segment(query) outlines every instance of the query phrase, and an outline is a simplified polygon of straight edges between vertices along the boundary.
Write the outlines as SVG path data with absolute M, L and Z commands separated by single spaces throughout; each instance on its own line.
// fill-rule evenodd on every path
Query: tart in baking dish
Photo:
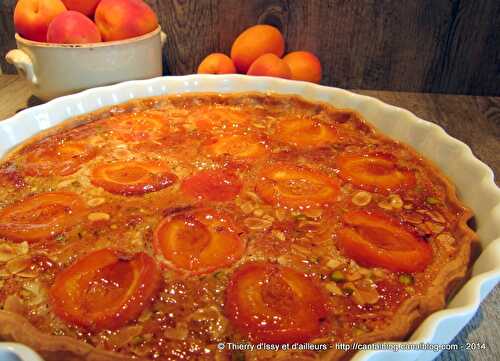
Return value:
M 472 213 L 457 199 L 453 186 L 438 169 L 407 146 L 381 135 L 355 112 L 306 101 L 294 96 L 247 93 L 224 95 L 208 93 L 150 98 L 131 102 L 82 116 L 29 140 L 11 152 L 0 165 L 0 338 L 27 343 L 49 360 L 182 360 L 335 360 L 345 355 L 335 344 L 404 339 L 425 316 L 445 306 L 445 300 L 467 272 L 474 233 L 465 225 Z

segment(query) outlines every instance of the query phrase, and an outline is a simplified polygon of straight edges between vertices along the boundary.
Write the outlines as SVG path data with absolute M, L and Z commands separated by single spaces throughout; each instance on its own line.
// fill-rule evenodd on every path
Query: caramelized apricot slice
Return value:
M 58 274 L 50 291 L 50 300 L 55 314 L 62 319 L 72 324 L 96 331 L 104 329 L 116 329 L 137 318 L 142 311 L 149 305 L 159 287 L 160 281 L 160 273 L 154 259 L 145 253 L 138 253 L 133 255 L 123 254 L 116 250 L 108 249 L 102 249 L 90 253 L 79 259 L 73 264 Z
M 5 237 L 14 241 L 25 241 L 32 242 L 45 239 L 50 239 L 80 222 L 87 210 L 85 203 L 77 194 L 69 192 L 50 192 L 35 195 L 27 198 L 13 205 L 6 207 L 0 211 L 0 236 Z
M 319 335 L 321 322 L 326 317 L 325 298 L 319 288 L 310 280 L 300 273 L 291 268 L 281 266 L 264 262 L 250 262 L 237 269 L 233 275 L 227 288 L 226 301 L 224 310 L 227 316 L 241 333 L 248 337 L 254 342 L 282 343 L 305 342 Z
M 214 128 L 219 128 L 227 130 L 236 129 L 240 128 L 248 122 L 248 117 L 241 110 L 226 108 L 228 107 L 221 108 L 209 106 L 204 106 L 194 111 L 194 113 L 196 126 L 201 130 L 206 131 L 210 130 Z
M 129 113 L 110 118 L 106 122 L 107 126 L 116 134 L 118 138 L 128 141 L 138 141 L 157 140 L 162 138 L 169 133 L 169 123 L 165 113 L 157 110 L 147 110 L 136 113 Z
M 295 208 L 301 208 L 329 204 L 335 202 L 336 198 L 339 193 L 339 186 L 336 180 L 319 171 L 315 171 L 292 165 L 284 164 L 278 164 L 264 168 L 260 175 L 261 178 L 256 186 L 256 191 L 262 199 L 269 203 L 274 205 Z
M 225 155 L 229 155 L 237 159 L 255 159 L 264 157 L 266 154 L 266 146 L 253 137 L 242 135 L 230 135 L 220 138 L 211 140 L 201 148 L 202 150 L 212 156 L 216 157 Z
M 81 165 L 94 158 L 96 154 L 96 150 L 92 147 L 81 142 L 69 141 L 61 141 L 55 142 L 48 142 L 30 151 L 27 155 L 23 167 L 25 173 L 30 176 L 41 176 L 45 177 L 54 175 L 61 176 L 71 175 L 80 169 Z
M 92 184 L 103 188 L 110 193 L 126 195 L 139 195 L 160 190 L 170 186 L 177 180 L 177 177 L 172 173 L 167 165 L 158 161 L 121 161 L 112 163 L 99 165 L 93 169 L 91 179 Z
M 337 139 L 337 132 L 334 127 L 326 125 L 308 118 L 293 118 L 284 120 L 278 123 L 276 130 L 275 139 L 302 148 L 315 148 L 324 146 L 335 143 Z
M 395 272 L 422 272 L 432 260 L 432 251 L 431 246 L 421 239 L 411 230 L 399 222 L 382 213 L 361 211 L 351 211 L 342 216 L 346 227 L 341 229 L 338 233 L 338 247 L 348 256 L 364 266 L 377 267 L 382 267 Z
M 196 198 L 214 201 L 229 201 L 235 198 L 240 192 L 242 185 L 241 181 L 237 175 L 227 170 L 218 169 L 214 170 L 209 170 L 201 171 L 184 180 L 181 186 L 181 190 L 186 194 Z
M 209 209 L 203 209 L 175 215 L 164 219 L 157 227 L 154 234 L 154 250 L 165 259 L 168 266 L 195 274 L 209 273 L 219 268 L 227 267 L 242 257 L 245 249 L 245 242 L 239 236 L 240 230 L 229 215 Z
M 405 189 L 411 188 L 416 182 L 414 172 L 398 167 L 396 162 L 396 158 L 391 155 L 379 153 L 371 154 L 350 154 L 346 153 L 339 156 L 336 161 L 339 169 L 339 176 L 343 179 L 354 184 L 358 187 L 373 192 L 396 192 Z

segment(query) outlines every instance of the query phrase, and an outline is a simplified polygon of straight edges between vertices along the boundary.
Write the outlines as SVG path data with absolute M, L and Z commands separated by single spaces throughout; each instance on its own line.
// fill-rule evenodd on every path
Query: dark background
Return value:
M 242 30 L 257 23 L 266 23 L 277 26 L 285 35 L 288 50 L 308 50 L 318 54 L 324 68 L 323 84 L 347 88 L 484 95 L 500 95 L 500 0 L 301 0 L 247 0 L 243 1 L 219 0 L 146 0 L 158 14 L 161 25 L 168 38 L 164 52 L 165 72 L 180 75 L 193 73 L 202 59 L 211 52 L 229 52 L 232 42 Z M 5 52 L 15 47 L 12 15 L 16 0 L 3 0 L 0 6 L 0 66 L 5 73 L 14 73 L 14 68 L 4 61 Z

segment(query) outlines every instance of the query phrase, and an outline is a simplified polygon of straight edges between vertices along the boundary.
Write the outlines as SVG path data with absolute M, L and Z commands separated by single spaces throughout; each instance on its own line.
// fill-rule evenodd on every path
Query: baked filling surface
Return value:
M 169 360 L 291 360 L 338 359 L 344 352 L 334 346 L 339 343 L 366 342 L 404 339 L 426 315 L 445 306 L 445 300 L 466 273 L 474 234 L 465 224 L 472 214 L 456 197 L 454 187 L 436 167 L 406 145 L 380 134 L 355 111 L 336 109 L 328 105 L 308 102 L 297 97 L 250 93 L 223 95 L 209 93 L 141 99 L 82 116 L 25 142 L 7 155 L 0 165 L 0 338 L 27 343 L 49 360 L 60 358 L 106 360 L 134 358 Z M 278 350 L 235 350 L 230 344 L 302 345 Z

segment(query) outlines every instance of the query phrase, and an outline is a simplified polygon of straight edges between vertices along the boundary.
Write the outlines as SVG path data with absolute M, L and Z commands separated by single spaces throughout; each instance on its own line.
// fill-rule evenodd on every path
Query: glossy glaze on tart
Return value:
M 424 317 L 445 305 L 446 298 L 466 273 L 474 234 L 465 224 L 472 213 L 457 199 L 453 186 L 438 169 L 407 146 L 381 135 L 355 112 L 306 101 L 298 97 L 249 93 L 225 95 L 207 93 L 141 99 L 79 117 L 26 142 L 5 157 L 0 168 L 0 338 L 28 343 L 48 360 L 124 360 L 133 358 L 157 360 L 335 360 L 344 354 L 335 344 L 404 339 Z M 308 350 L 218 350 L 218 344 L 307 344 Z

